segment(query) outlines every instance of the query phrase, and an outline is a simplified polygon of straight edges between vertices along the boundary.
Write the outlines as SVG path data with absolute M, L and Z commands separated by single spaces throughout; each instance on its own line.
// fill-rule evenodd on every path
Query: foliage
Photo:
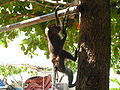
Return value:
M 0 7 L 0 17 L 3 19 L 0 19 L 0 25 L 3 26 L 10 24 L 12 24 L 18 22 L 34 17 L 38 15 L 44 15 L 48 13 L 54 12 L 54 10 L 55 8 L 51 6 L 51 8 L 46 7 L 48 6 L 50 7 L 48 3 L 47 3 L 45 7 L 44 7 L 40 5 L 42 4 L 37 2 L 37 4 L 34 2 L 29 2 L 13 1 L 5 0 L 0 2 L 1 6 Z M 23 50 L 25 55 L 30 55 L 32 58 L 32 55 L 37 55 L 34 52 L 35 50 L 39 48 L 39 49 L 47 51 L 48 50 L 47 45 L 47 41 L 44 32 L 45 26 L 46 28 L 46 23 L 51 23 L 52 22 L 45 22 L 45 23 L 41 23 L 36 25 L 29 26 L 24 28 L 21 28 L 16 30 L 8 31 L 4 33 L 0 33 L 1 41 L 0 39 L 0 44 L 5 45 L 3 46 L 8 47 L 8 42 L 12 41 L 12 40 L 17 37 L 22 33 L 20 32 L 25 32 L 23 33 L 25 37 L 20 45 L 21 46 L 21 50 Z M 68 38 L 71 38 L 71 41 L 66 41 L 68 42 L 66 48 L 68 49 L 72 47 L 73 43 L 78 41 L 75 41 L 73 37 L 70 36 L 76 36 L 77 32 L 75 33 L 70 33 Z M 74 29 L 75 28 L 72 28 L 72 32 L 75 32 Z M 49 54 L 46 51 L 47 55 Z
M 109 90 L 120 90 L 120 88 L 112 88 Z
M 27 68 L 25 67 L 19 67 L 8 65 L 0 65 L 0 75 L 4 76 L 5 77 L 10 76 L 14 74 L 19 74 L 19 73 L 27 71 Z
M 116 71 L 120 71 L 120 1 L 118 0 L 111 0 L 111 31 L 112 29 L 111 36 L 111 41 L 112 39 L 111 44 L 111 67 L 113 67 Z
M 38 0 L 28 0 L 30 1 L 22 0 L 0 0 L 0 26 L 4 26 L 25 20 L 35 17 L 39 15 L 39 16 L 54 12 L 54 10 L 57 5 L 55 4 L 50 4 L 50 3 Z M 44 30 L 47 24 L 55 23 L 54 22 L 54 20 L 34 25 L 26 27 L 13 30 L 5 32 L 0 33 L 0 45 L 2 45 L 7 48 L 9 42 L 13 41 L 13 39 L 18 38 L 22 35 L 23 39 L 20 43 L 21 51 L 22 49 L 25 55 L 29 55 L 31 58 L 35 55 L 39 55 L 35 52 L 36 49 L 40 49 L 46 51 L 45 54 L 48 58 L 49 56 L 47 44 L 47 40 L 45 35 Z M 111 2 L 111 30 L 112 28 L 111 37 L 112 40 L 111 47 L 112 56 L 111 61 L 111 67 L 113 67 L 118 71 L 119 68 L 120 70 L 120 17 L 120 4 L 119 0 L 110 0 Z M 74 52 L 77 47 L 79 33 L 78 35 L 78 31 L 79 32 L 76 28 L 76 22 L 78 22 L 78 18 L 75 17 L 74 19 L 69 21 L 69 25 L 67 29 L 67 32 L 68 36 L 65 45 L 65 50 L 67 50 L 71 52 Z M 72 64 L 70 61 L 68 65 L 75 70 L 76 67 L 77 69 L 77 65 L 76 64 Z M 66 2 L 70 2 L 73 0 L 63 0 Z M 66 6 L 62 7 L 65 8 Z M 75 68 L 71 67 L 74 66 Z
M 42 2 L 37 0 L 33 0 L 33 2 L 29 1 L 24 1 L 24 2 L 17 0 L 19 1 L 13 0 L 0 0 L 0 26 L 4 26 L 10 24 L 11 24 L 32 18 L 37 16 L 40 15 L 40 16 L 43 15 L 54 12 L 56 5 L 50 4 L 46 2 Z M 35 55 L 39 55 L 34 51 L 38 49 L 46 51 L 45 54 L 49 59 L 49 56 L 47 44 L 47 39 L 45 35 L 45 31 L 44 30 L 47 24 L 54 23 L 54 20 L 51 21 L 50 21 L 34 25 L 26 27 L 13 30 L 5 32 L 0 33 L 0 44 L 7 48 L 9 42 L 13 41 L 13 39 L 18 38 L 20 37 L 18 36 L 22 36 L 23 38 L 23 39 L 20 43 L 21 50 L 23 51 L 25 55 L 29 55 L 31 58 Z M 77 44 L 78 40 L 78 31 L 75 26 L 77 19 L 74 19 L 69 21 L 69 25 L 67 29 L 67 32 L 68 36 L 65 45 L 65 49 L 71 51 L 69 52 L 73 52 L 75 49 L 77 45 L 76 46 L 74 46 L 74 42 L 75 43 Z M 70 0 L 66 0 L 67 2 L 71 2 Z M 72 63 L 71 61 L 70 63 Z
M 35 71 L 29 71 L 28 74 L 30 74 L 32 76 L 37 76 L 37 72 Z
M 115 78 L 116 79 L 110 79 L 110 81 L 117 83 L 119 85 L 120 85 L 120 81 L 119 80 Z

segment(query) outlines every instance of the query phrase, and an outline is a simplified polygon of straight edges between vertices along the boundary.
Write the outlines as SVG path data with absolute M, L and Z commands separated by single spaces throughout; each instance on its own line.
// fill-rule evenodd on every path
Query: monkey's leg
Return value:
M 77 51 L 78 53 L 77 49 L 76 49 L 74 57 L 68 52 L 64 50 L 62 50 L 61 54 L 62 52 L 62 55 L 66 56 L 64 57 L 72 60 L 75 61 L 77 60 Z
M 73 74 L 72 70 L 71 70 L 68 68 L 66 68 L 65 73 L 68 77 L 68 87 L 70 88 L 75 86 L 75 84 L 72 84 L 73 80 Z

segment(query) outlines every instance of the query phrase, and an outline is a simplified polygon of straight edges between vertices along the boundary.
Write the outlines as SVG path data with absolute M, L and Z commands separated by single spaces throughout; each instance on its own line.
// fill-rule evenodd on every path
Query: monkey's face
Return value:
M 56 26 L 54 31 L 52 32 L 55 33 L 59 33 L 61 31 L 61 27 L 60 26 Z
M 61 27 L 54 24 L 50 25 L 48 27 L 49 30 L 47 31 L 53 34 L 57 34 L 61 31 Z

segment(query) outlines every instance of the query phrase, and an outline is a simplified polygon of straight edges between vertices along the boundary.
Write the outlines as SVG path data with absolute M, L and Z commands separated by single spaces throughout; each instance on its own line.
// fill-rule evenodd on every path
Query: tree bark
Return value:
M 111 52 L 110 46 L 111 42 L 111 38 L 110 23 L 110 0 L 81 0 L 81 5 L 84 5 L 83 10 L 85 11 L 82 11 L 81 16 L 80 34 L 79 41 L 79 52 L 78 69 L 77 82 L 76 86 L 76 90 L 109 90 L 109 73 Z

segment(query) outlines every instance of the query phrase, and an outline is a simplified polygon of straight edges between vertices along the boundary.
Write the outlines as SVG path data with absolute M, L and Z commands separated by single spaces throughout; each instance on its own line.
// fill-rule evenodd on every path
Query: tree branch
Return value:
M 45 14 L 47 15 L 40 16 L 26 20 L 25 20 L 21 22 L 15 23 L 10 25 L 4 26 L 0 28 L 0 32 L 3 32 L 11 30 L 11 29 L 20 28 L 32 25 L 44 22 L 49 21 L 55 19 L 55 13 L 51 13 L 49 14 Z M 75 7 L 70 7 L 69 10 L 69 14 L 75 14 L 77 9 L 77 6 L 73 6 Z M 63 16 L 64 14 L 68 9 L 65 9 L 58 11 L 59 16 Z
M 11 1 L 6 1 L 2 3 L 1 2 L 1 6 L 6 4 L 10 4 L 8 3 L 13 2 L 17 0 L 9 0 Z
M 57 4 L 58 6 L 58 4 L 65 5 L 71 5 L 72 3 L 65 2 L 59 1 L 46 0 L 40 0 L 38 1 L 43 1 L 48 2 L 53 4 Z
M 55 8 L 53 6 L 45 5 L 32 0 L 28 0 L 28 2 L 34 3 L 39 5 L 51 8 Z M 12 2 L 17 2 L 18 1 L 25 2 L 27 0 L 10 0 L 12 1 L 7 1 L 0 4 L 1 6 L 4 5 L 8 4 Z
M 25 17 L 23 16 L 28 17 L 36 17 L 38 15 L 30 14 L 32 15 L 21 14 L 19 15 L 14 17 L 10 17 L 10 19 L 16 19 L 21 17 Z

